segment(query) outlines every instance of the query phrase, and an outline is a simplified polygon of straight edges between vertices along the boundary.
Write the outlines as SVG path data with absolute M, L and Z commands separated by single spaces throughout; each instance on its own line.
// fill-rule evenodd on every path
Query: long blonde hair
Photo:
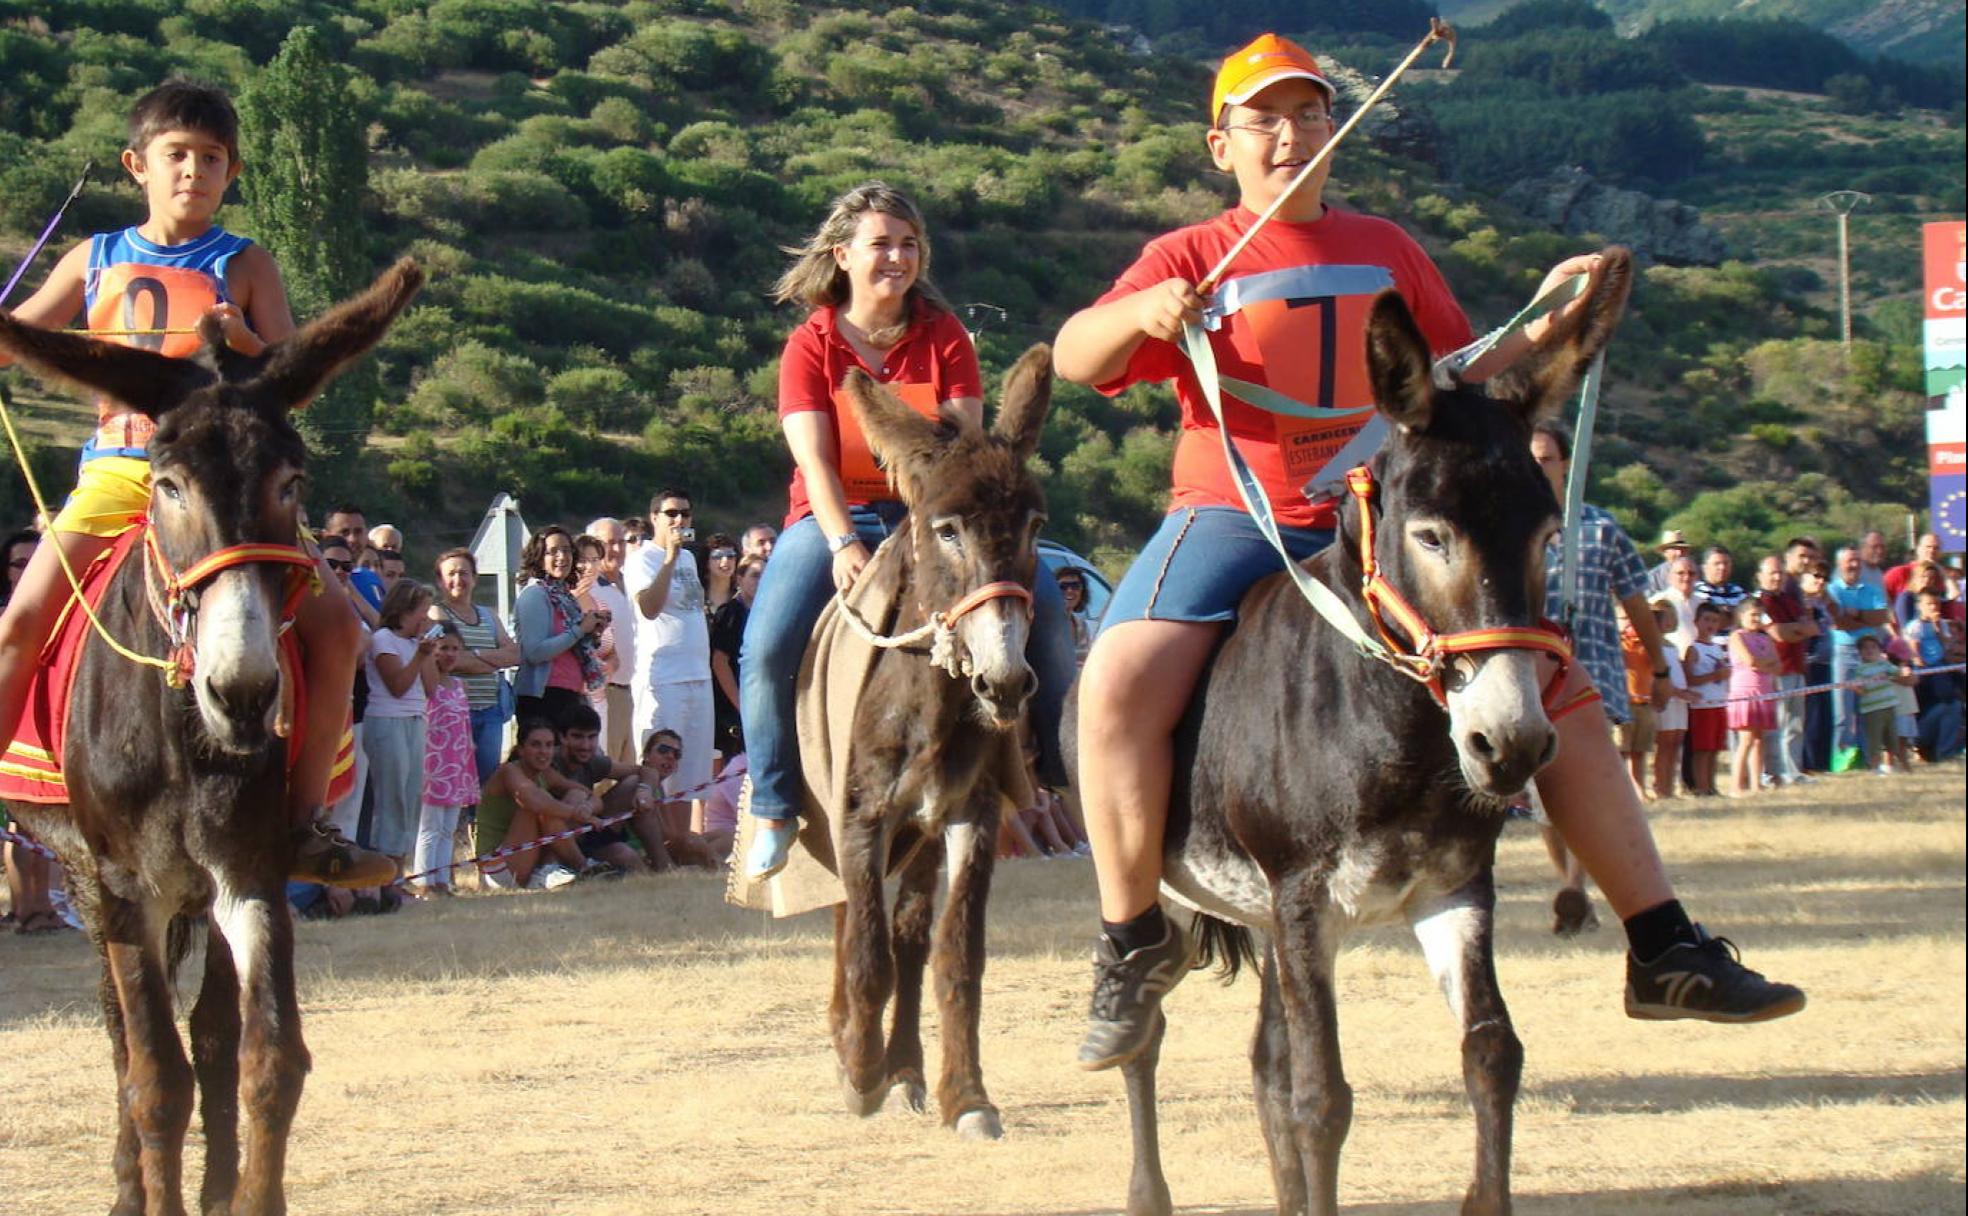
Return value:
M 912 226 L 919 244 L 919 270 L 907 296 L 904 320 L 890 331 L 869 335 L 871 341 L 899 339 L 918 300 L 949 313 L 952 308 L 930 279 L 931 245 L 921 212 L 907 196 L 878 179 L 857 185 L 836 198 L 826 218 L 803 245 L 782 247 L 795 260 L 774 284 L 773 298 L 780 303 L 799 302 L 813 308 L 844 305 L 850 299 L 850 286 L 845 272 L 836 263 L 833 250 L 852 241 L 862 216 L 873 211 L 899 219 Z

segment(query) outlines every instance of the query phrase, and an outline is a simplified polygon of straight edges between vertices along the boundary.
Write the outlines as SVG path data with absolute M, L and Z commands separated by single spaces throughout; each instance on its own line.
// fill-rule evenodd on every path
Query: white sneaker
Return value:
M 551 890 L 566 886 L 578 880 L 578 874 L 559 863 L 548 863 L 535 869 L 527 884 L 528 890 Z
M 1084 859 L 1092 857 L 1092 851 L 1090 843 L 1084 841 L 1075 845 L 1071 851 L 1073 856 Z
M 503 867 L 495 871 L 480 871 L 480 885 L 481 889 L 511 891 L 519 889 L 515 876 L 510 869 Z

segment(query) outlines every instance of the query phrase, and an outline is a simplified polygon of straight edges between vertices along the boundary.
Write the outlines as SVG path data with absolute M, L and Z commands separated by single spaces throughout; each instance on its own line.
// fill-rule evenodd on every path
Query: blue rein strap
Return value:
M 1341 419 L 1372 413 L 1365 426 L 1304 487 L 1308 497 L 1324 492 L 1325 486 L 1343 477 L 1346 469 L 1365 462 L 1377 450 L 1387 431 L 1386 419 L 1371 406 L 1352 409 L 1321 408 L 1301 403 L 1271 389 L 1221 375 L 1206 331 L 1199 325 L 1185 325 L 1181 345 L 1191 364 L 1217 427 L 1232 479 L 1249 514 L 1281 558 L 1286 571 L 1309 604 L 1364 654 L 1404 669 L 1386 645 L 1363 628 L 1345 601 L 1292 560 L 1284 544 L 1266 493 L 1232 439 L 1221 399 L 1226 386 L 1242 401 L 1266 412 L 1297 417 Z M 1568 627 L 1577 589 L 1578 521 L 1604 357 L 1603 350 L 1594 359 L 1580 388 L 1580 414 L 1566 495 L 1560 620 Z M 1553 286 L 1489 334 L 1441 359 L 1437 368 L 1457 375 L 1531 320 L 1583 292 L 1589 276 L 1577 274 Z

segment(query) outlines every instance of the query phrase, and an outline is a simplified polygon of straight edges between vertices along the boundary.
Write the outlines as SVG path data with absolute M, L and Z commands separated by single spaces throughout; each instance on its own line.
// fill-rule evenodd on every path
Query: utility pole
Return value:
M 1838 190 L 1826 194 L 1815 200 L 1819 209 L 1832 212 L 1837 216 L 1842 355 L 1849 362 L 1851 339 L 1851 315 L 1849 261 L 1848 221 L 1849 214 L 1862 204 L 1870 201 L 1870 194 L 1853 190 Z

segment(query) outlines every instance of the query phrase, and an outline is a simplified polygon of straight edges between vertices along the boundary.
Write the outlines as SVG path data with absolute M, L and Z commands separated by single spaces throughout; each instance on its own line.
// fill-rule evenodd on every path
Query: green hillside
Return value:
M 655 484 L 694 486 L 711 526 L 731 529 L 781 511 L 786 460 L 772 407 L 777 353 L 796 316 L 765 298 L 784 256 L 842 187 L 878 174 L 914 193 L 931 217 L 936 279 L 965 310 L 989 375 L 1103 289 L 1149 235 L 1213 213 L 1229 196 L 1201 149 L 1206 59 L 1142 51 L 1131 34 L 1044 7 L 962 0 L 868 9 L 780 0 L 546 4 L 543 0 L 74 0 L 0 0 L 0 254 L 22 253 L 85 159 L 113 163 L 121 113 L 141 90 L 177 71 L 249 92 L 294 25 L 318 28 L 366 142 L 368 186 L 360 204 L 363 274 L 408 250 L 433 269 L 432 284 L 383 349 L 370 397 L 319 437 L 360 446 L 357 458 L 321 469 L 321 501 L 353 494 L 409 528 L 424 553 L 460 539 L 494 490 L 515 491 L 533 521 L 633 510 Z M 1591 82 L 1583 100 L 1558 79 L 1486 82 L 1479 58 L 1531 54 L 1562 29 L 1464 37 L 1467 72 L 1402 94 L 1403 117 L 1343 152 L 1339 200 L 1401 220 L 1433 250 L 1479 327 L 1508 313 L 1551 261 L 1590 239 L 1550 233 L 1494 199 L 1484 146 L 1496 106 L 1515 144 L 1544 150 L 1534 169 L 1562 168 L 1571 149 L 1635 149 L 1594 172 L 1704 205 L 1742 262 L 1648 270 L 1615 358 L 1598 492 L 1640 530 L 1694 507 L 1721 512 L 1707 533 L 1739 536 L 1793 526 L 1720 495 L 1764 483 L 1790 486 L 1794 516 L 1893 520 L 1890 504 L 1921 499 L 1913 228 L 1961 208 L 1960 118 L 1897 108 L 1891 97 L 1803 101 L 1704 88 L 1685 77 Z M 1138 389 L 1114 401 L 1065 387 L 1042 445 L 1056 536 L 1114 566 L 1154 522 L 1165 486 L 1175 410 L 1166 392 Z M 1861 342 L 1849 376 L 1832 364 L 1828 221 L 1808 212 L 1810 194 L 1866 176 L 1877 205 L 1855 221 Z M 43 443 L 44 481 L 60 482 L 88 415 L 10 371 L 0 375 Z M 1398 55 L 1386 8 L 1361 5 L 1361 20 L 1319 42 L 1360 73 L 1378 74 Z M 62 236 L 129 223 L 140 215 L 135 189 L 100 172 Z M 1694 149 L 1683 164 L 1645 155 L 1655 138 Z M 270 241 L 291 276 L 313 250 Z M 227 209 L 229 227 L 262 232 L 244 203 Z M 1681 115 L 1667 127 L 1630 122 L 1633 113 Z M 17 519 L 25 501 L 12 483 L 2 505 Z
M 1622 33 L 1633 34 L 1665 20 L 1697 18 L 1791 19 L 1832 34 L 1865 55 L 1887 55 L 1917 63 L 1949 64 L 1959 62 L 1968 33 L 1968 14 L 1957 0 L 1595 0 L 1599 7 L 1615 18 Z M 1446 19 L 1472 24 L 1487 22 L 1511 6 L 1511 0 L 1439 0 L 1438 9 Z

